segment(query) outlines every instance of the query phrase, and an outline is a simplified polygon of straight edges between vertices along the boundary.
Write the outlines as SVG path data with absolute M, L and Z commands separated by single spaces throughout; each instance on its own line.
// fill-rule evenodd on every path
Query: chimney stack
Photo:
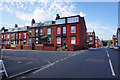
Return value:
M 56 20 L 60 18 L 59 14 L 56 15 Z
M 15 28 L 19 27 L 17 26 L 19 25 L 15 24 Z
M 32 27 L 35 22 L 34 18 L 33 20 L 32 18 L 31 25 Z

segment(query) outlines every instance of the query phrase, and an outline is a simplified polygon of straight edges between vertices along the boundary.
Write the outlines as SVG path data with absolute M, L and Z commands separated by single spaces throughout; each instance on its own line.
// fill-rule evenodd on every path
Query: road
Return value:
M 40 66 L 46 65 L 46 66 L 43 67 L 30 73 L 29 75 L 27 74 L 18 77 L 23 78 L 118 78 L 118 51 L 116 50 L 111 49 L 107 48 L 96 48 L 98 49 L 94 49 L 87 51 L 81 53 L 80 51 L 70 52 L 62 53 L 64 52 L 58 52 L 52 51 L 54 52 L 40 51 L 42 52 L 36 51 L 10 51 L 4 50 L 3 53 L 3 57 L 7 70 L 9 74 L 9 75 L 13 75 L 25 70 L 30 69 L 35 67 Z M 14 66 L 14 63 L 15 65 L 17 61 L 17 65 Z M 18 65 L 21 64 L 20 67 Z M 27 65 L 27 69 L 25 68 Z M 10 63 L 7 62 L 9 61 Z M 17 69 L 19 68 L 20 70 Z M 49 64 L 47 65 L 45 64 Z M 12 53 L 14 54 L 11 54 Z M 33 67 L 30 67 L 31 66 Z
M 45 69 L 32 74 L 33 75 L 27 76 L 25 77 L 28 78 L 118 78 L 118 51 L 112 49 L 106 48 L 107 49 L 103 48 L 98 48 L 100 49 L 96 49 L 82 54 L 78 54 L 73 57 L 66 59 L 57 63 L 52 66 L 49 67 Z
M 23 72 L 27 71 L 31 69 L 38 68 L 51 63 L 56 61 L 57 60 L 61 59 L 68 56 L 72 55 L 72 53 L 70 52 L 64 52 L 48 51 L 32 51 L 16 50 L 2 50 L 3 58 L 4 63 L 9 76 L 9 77 L 16 76 L 14 75 L 19 74 Z

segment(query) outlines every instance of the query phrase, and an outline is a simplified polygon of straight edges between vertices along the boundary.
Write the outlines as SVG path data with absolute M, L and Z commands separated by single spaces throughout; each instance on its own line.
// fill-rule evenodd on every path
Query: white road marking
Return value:
M 52 64 L 50 63 L 52 62 L 48 61 L 49 64 Z
M 108 58 L 109 57 L 109 53 L 107 53 Z
M 115 72 L 114 72 L 111 60 L 109 58 L 109 62 L 112 73 L 113 76 L 115 76 Z

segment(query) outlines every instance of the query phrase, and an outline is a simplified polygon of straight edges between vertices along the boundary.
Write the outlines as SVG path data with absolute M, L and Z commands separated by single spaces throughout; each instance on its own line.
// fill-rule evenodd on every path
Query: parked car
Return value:
M 110 49 L 113 49 L 113 46 L 110 46 Z
M 118 50 L 119 46 L 114 46 L 114 49 L 117 50 Z

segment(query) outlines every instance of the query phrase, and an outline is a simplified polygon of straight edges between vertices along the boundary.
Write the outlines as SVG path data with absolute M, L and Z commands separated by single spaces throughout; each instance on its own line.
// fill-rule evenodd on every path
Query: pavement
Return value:
M 118 59 L 119 55 L 117 50 L 106 48 L 94 48 L 96 49 L 85 50 L 69 52 L 51 51 L 22 51 L 16 50 L 18 51 L 10 50 L 4 50 L 2 51 L 3 55 L 3 60 L 7 69 L 9 76 L 12 76 L 23 72 L 34 68 L 39 67 L 39 69 L 37 69 L 27 74 L 24 74 L 16 77 L 21 79 L 26 78 L 32 79 L 30 78 L 118 78 Z

